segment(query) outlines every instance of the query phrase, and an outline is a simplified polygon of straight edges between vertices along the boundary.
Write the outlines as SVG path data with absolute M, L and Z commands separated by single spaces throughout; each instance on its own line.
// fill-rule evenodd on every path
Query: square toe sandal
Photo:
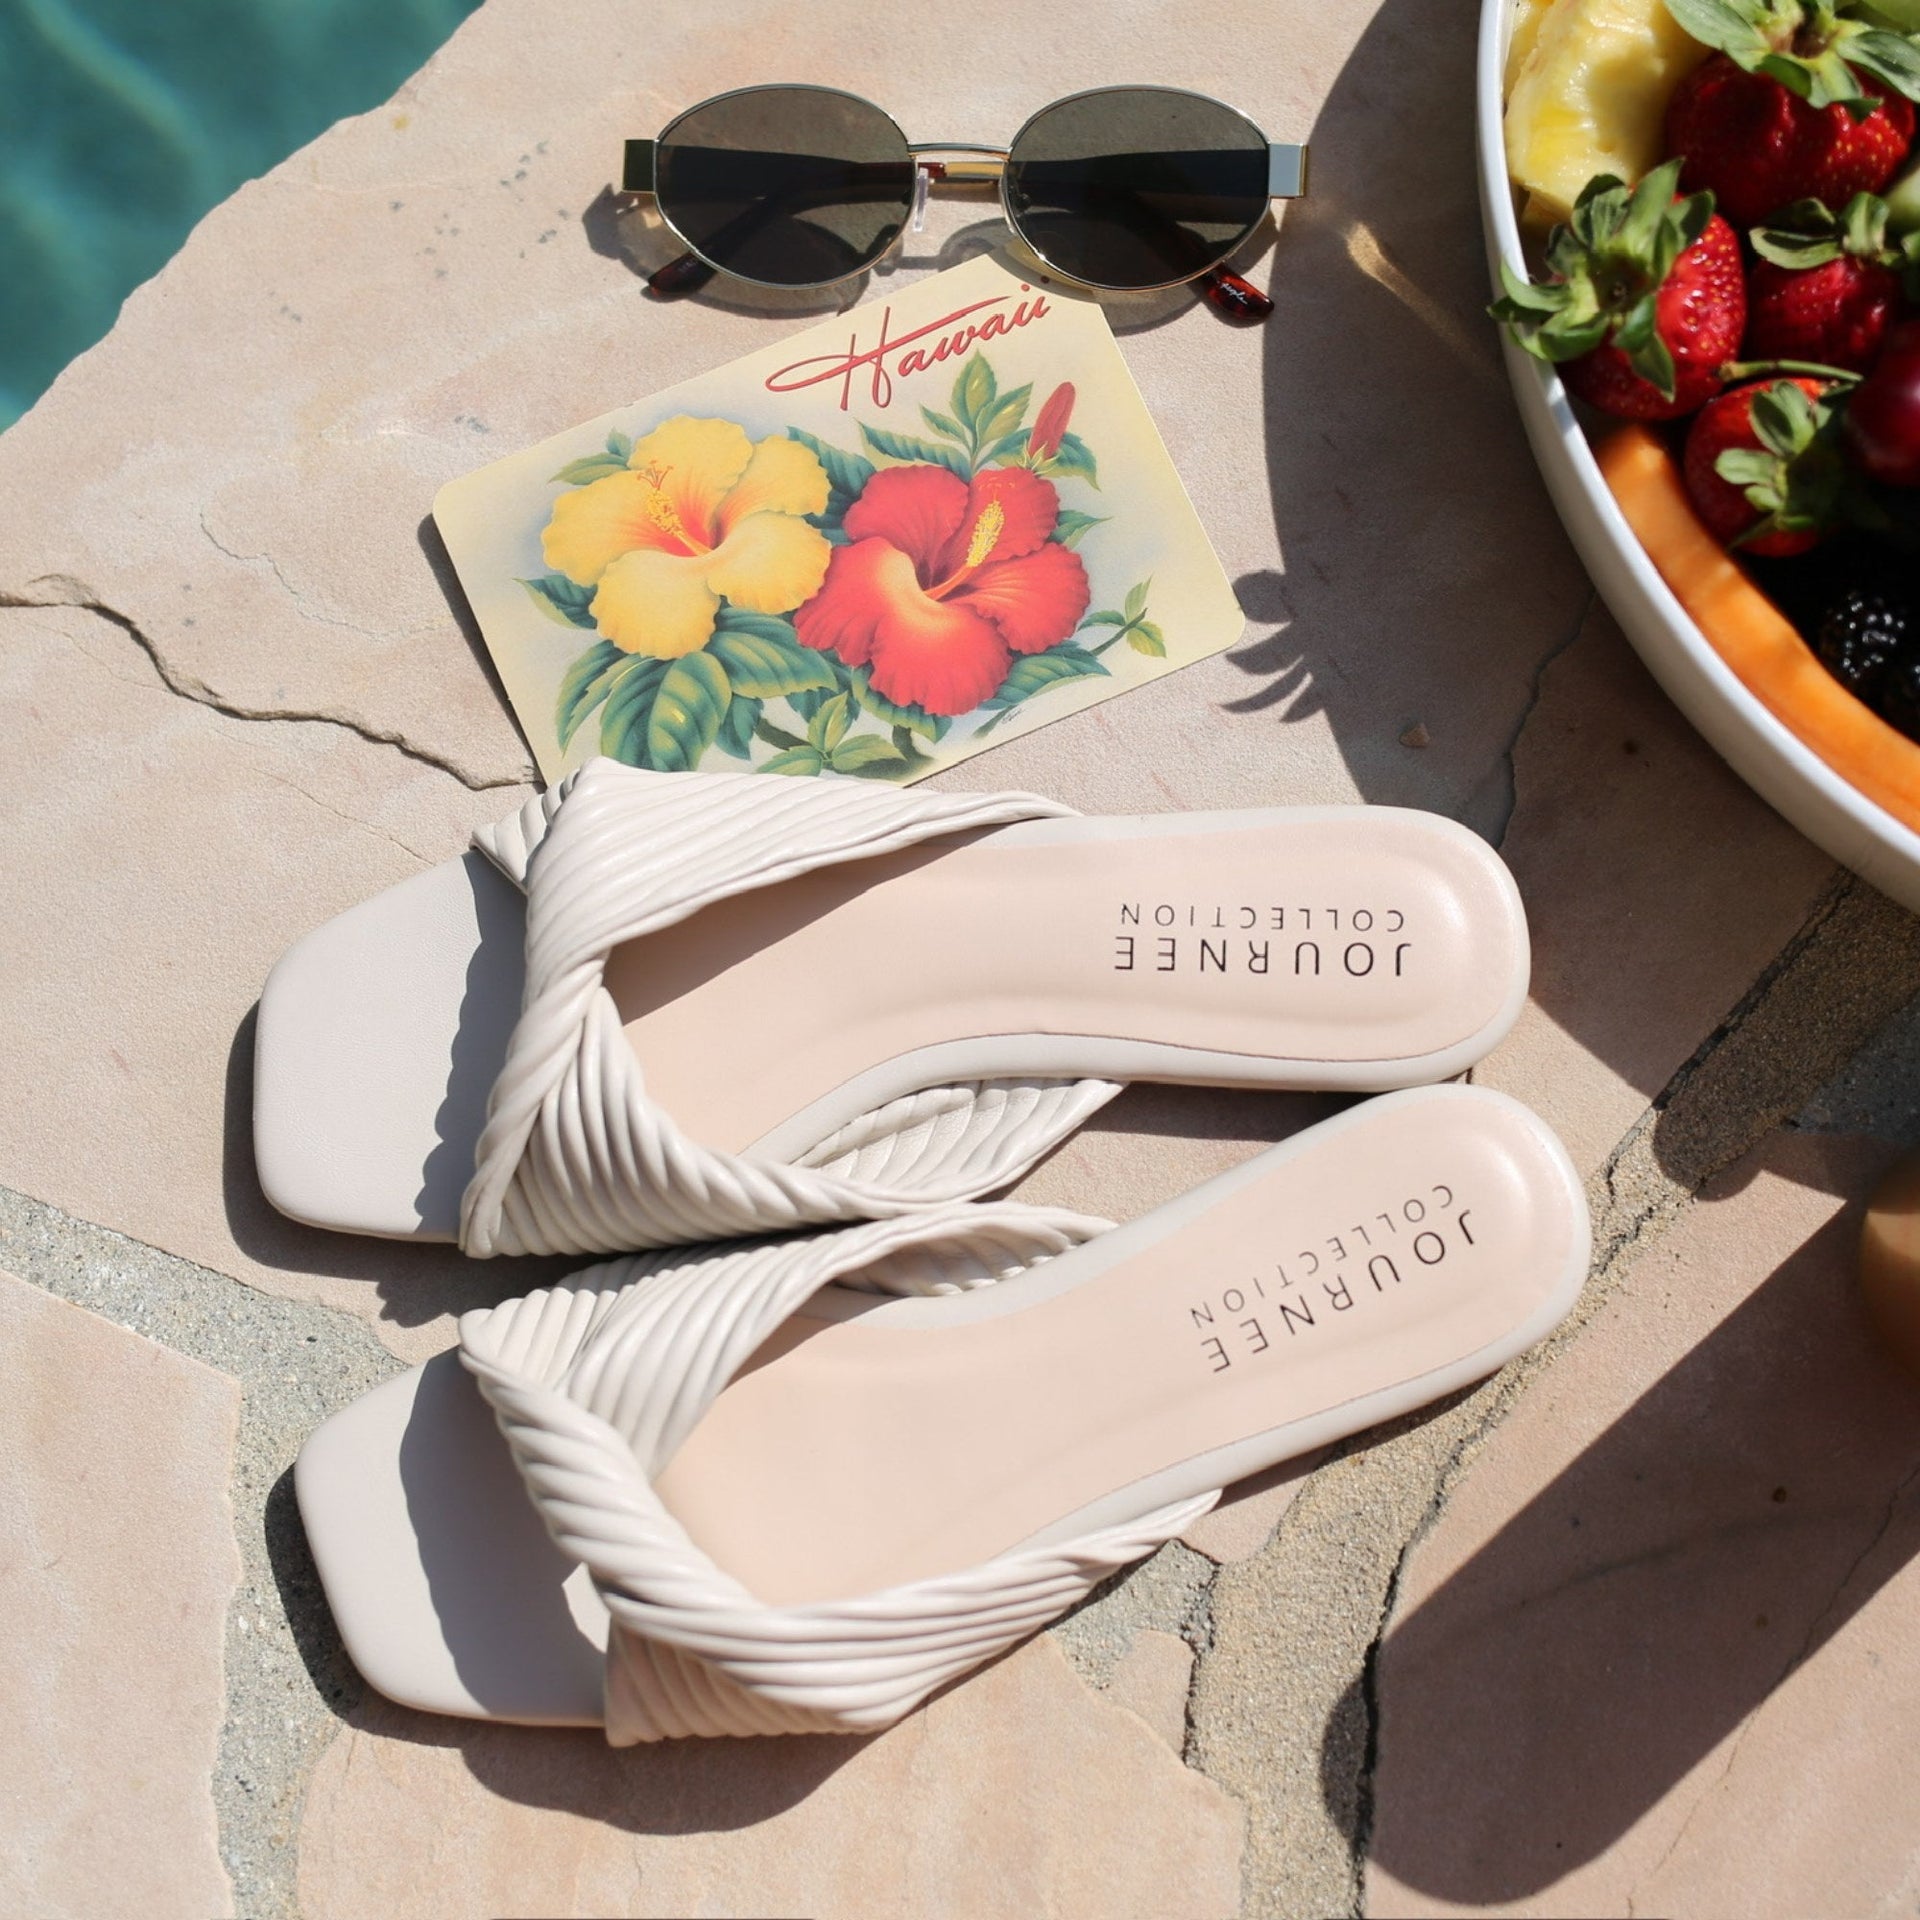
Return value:
M 263 1191 L 287 1215 L 334 1230 L 457 1241 L 472 1255 L 617 1252 L 881 1217 L 990 1191 L 1015 1180 L 1129 1079 L 1379 1092 L 1460 1073 L 1505 1035 L 1525 997 L 1530 960 L 1524 915 L 1510 874 L 1485 842 L 1439 816 L 1376 806 L 1086 819 L 1035 795 L 904 791 L 863 782 L 640 772 L 603 759 L 475 838 L 475 850 L 398 885 L 314 930 L 284 955 L 263 989 L 257 1022 L 254 1142 Z
M 1102 1579 L 1191 1524 L 1229 1483 L 1478 1380 L 1546 1335 L 1572 1307 L 1588 1267 L 1589 1229 L 1581 1183 L 1550 1129 L 1509 1097 L 1466 1085 L 1389 1094 L 1323 1122 L 1125 1227 L 1013 1202 L 965 1204 L 800 1237 L 630 1256 L 461 1321 L 458 1348 L 374 1390 L 320 1426 L 298 1457 L 295 1488 L 317 1567 L 349 1653 L 372 1686 L 408 1707 L 526 1724 L 601 1725 L 616 1746 L 675 1736 L 877 1729 L 1068 1609 Z

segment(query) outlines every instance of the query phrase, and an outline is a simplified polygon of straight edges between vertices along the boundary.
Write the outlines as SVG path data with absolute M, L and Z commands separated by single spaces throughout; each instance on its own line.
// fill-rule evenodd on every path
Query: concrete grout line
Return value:
M 270 1295 L 0 1187 L 0 1264 L 20 1279 L 238 1380 L 242 1398 L 229 1497 L 243 1572 L 228 1606 L 224 1653 L 226 1705 L 212 1790 L 221 1856 L 230 1878 L 235 1912 L 249 1920 L 292 1920 L 297 1913 L 295 1839 L 308 1774 L 342 1717 L 366 1692 L 338 1640 L 312 1565 L 292 1496 L 290 1465 L 303 1439 L 330 1413 L 401 1369 L 367 1325 L 347 1314 Z

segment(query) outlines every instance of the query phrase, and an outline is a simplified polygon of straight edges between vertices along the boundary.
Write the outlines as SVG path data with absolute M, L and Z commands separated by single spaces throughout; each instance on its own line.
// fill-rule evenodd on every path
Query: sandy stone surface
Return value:
M 1871 1343 L 1853 1288 L 1859 1200 L 1891 1150 L 1878 1140 L 1782 1133 L 1710 1185 L 1679 1226 L 1636 1263 L 1596 1318 L 1548 1367 L 1473 1464 L 1432 1533 L 1412 1554 L 1378 1661 L 1379 1738 L 1367 1903 L 1371 1914 L 1861 1914 L 1905 1911 L 1920 1880 L 1920 1779 L 1905 1732 L 1920 1695 L 1920 1508 L 1914 1450 L 1920 1391 Z
M 222 1653 L 227 1606 L 241 1572 L 227 1495 L 240 1391 L 229 1377 L 0 1273 L 0 1624 L 7 1655 L 0 1668 L 0 1910 L 19 1915 L 216 1915 L 234 1910 L 218 1849 L 212 1778 L 224 1704 Z
M 1248 639 L 1228 655 L 971 764 L 955 783 L 1035 786 L 1101 811 L 1357 798 L 1437 806 L 1497 833 L 1510 797 L 1507 751 L 1540 661 L 1573 625 L 1587 588 L 1532 474 L 1485 329 L 1471 174 L 1424 163 L 1460 126 L 1472 8 L 1457 0 L 1440 59 L 1426 9 L 1285 5 L 1220 30 L 1128 0 L 1095 33 L 1007 0 L 977 10 L 968 35 L 875 32 L 865 8 L 812 8 L 802 35 L 781 0 L 755 0 L 717 37 L 690 15 L 635 35 L 628 11 L 603 0 L 544 32 L 523 0 L 492 0 L 391 107 L 345 124 L 225 205 L 0 446 L 0 573 L 9 693 L 41 718 L 6 742 L 5 881 L 20 894 L 93 892 L 90 909 L 36 920 L 0 972 L 0 1079 L 31 1090 L 0 1123 L 0 1181 L 260 1286 L 363 1310 L 408 1354 L 446 1337 L 443 1262 L 283 1228 L 261 1214 L 245 1166 L 246 1011 L 277 951 L 346 903 L 456 849 L 467 827 L 514 802 L 527 764 L 423 522 L 436 487 L 496 453 L 711 366 L 814 315 L 645 299 L 624 244 L 646 245 L 599 200 L 624 136 L 701 94 L 770 69 L 869 90 L 908 124 L 1004 133 L 1059 90 L 1136 76 L 1217 86 L 1219 46 L 1231 43 L 1240 102 L 1277 137 L 1313 134 L 1318 184 L 1253 263 L 1281 306 L 1271 326 L 1236 330 L 1184 295 L 1116 305 L 1128 357 L 1249 614 Z M 993 241 L 982 205 L 944 200 L 877 293 Z M 1256 1101 L 1222 1128 L 1203 1106 L 1166 1131 L 1260 1138 L 1268 1120 Z M 1191 1184 L 1215 1154 L 1165 1153 L 1166 1185 Z M 1418 210 L 1401 189 L 1415 155 L 1428 182 Z M 1430 745 L 1399 744 L 1417 718 Z
M 1043 1637 L 877 1738 L 689 1742 L 615 1753 L 594 1735 L 472 1728 L 374 1707 L 342 1733 L 313 1776 L 301 1838 L 301 1901 L 308 1920 L 347 1920 L 372 1910 L 402 1920 L 536 1912 L 556 1916 L 805 1913 L 826 1920 L 977 1920 L 1130 1916 L 1209 1920 L 1238 1910 L 1241 1813 L 1225 1793 L 1182 1765 L 1141 1718 L 1099 1700 Z
M 1524 1099 L 1553 1124 L 1583 1172 L 1594 1173 L 1629 1126 L 1794 934 L 1836 874 L 1831 862 L 1763 804 L 1703 746 L 1623 642 L 1616 624 L 1596 601 L 1571 645 L 1544 668 L 1538 701 L 1514 750 L 1516 808 L 1501 846 L 1526 900 L 1535 953 L 1531 997 L 1513 1034 L 1472 1076 Z
M 96 1390 L 125 1412 L 125 1473 L 88 1507 L 201 1608 L 149 1648 L 159 1614 L 63 1560 L 32 1575 L 51 1653 L 11 1674 L 24 1723 L 98 1774 L 23 1767 L 0 1816 L 0 1860 L 51 1861 L 133 1805 L 101 1847 L 142 1846 L 146 1911 L 223 1909 L 212 1809 L 250 1917 L 421 1913 L 1262 1914 L 1470 1910 L 1719 1912 L 1898 1909 L 1913 1902 L 1909 1531 L 1900 1444 L 1915 1411 L 1850 1320 L 1840 1206 L 1863 1192 L 1878 1149 L 1781 1135 L 1688 1211 L 1694 1185 L 1809 1097 L 1912 986 L 1911 927 L 1845 907 L 1830 866 L 1740 786 L 1662 701 L 1593 597 L 1533 470 L 1492 345 L 1468 138 L 1474 0 L 1048 10 L 1008 0 L 884 31 L 853 1 L 745 0 L 728 13 L 489 0 L 415 82 L 223 205 L 0 447 L 0 890 L 0 1206 L 20 1273 L 212 1361 L 217 1373 L 38 1297 L 0 1299 L 31 1353 L 92 1342 L 87 1394 L 0 1404 L 58 1490 Z M 526 794 L 529 767 L 425 515 L 445 479 L 812 322 L 824 308 L 645 297 L 660 238 L 606 195 L 621 140 L 709 92 L 769 75 L 858 88 L 916 134 L 1000 136 L 1073 87 L 1151 78 L 1230 94 L 1278 139 L 1312 135 L 1315 187 L 1245 263 L 1279 303 L 1268 327 L 1236 330 L 1182 294 L 1113 304 L 1123 348 L 1249 617 L 1229 653 L 968 763 L 949 785 L 1038 788 L 1094 812 L 1357 800 L 1439 808 L 1503 845 L 1527 897 L 1537 950 L 1533 1004 L 1479 1076 L 1540 1106 L 1596 1180 L 1605 1305 L 1559 1355 L 1241 1496 L 1039 1640 L 878 1740 L 703 1744 L 615 1756 L 591 1738 L 431 1722 L 365 1698 L 326 1617 L 285 1478 L 299 1435 L 394 1364 L 445 1346 L 458 1308 L 521 1291 L 554 1271 L 311 1232 L 266 1207 L 250 1164 L 251 1007 L 278 953 L 329 915 L 449 854 Z M 1025 1197 L 1132 1217 L 1331 1110 L 1322 1097 L 1135 1087 L 1028 1179 Z M 942 200 L 870 297 L 998 242 L 986 203 Z M 1829 1110 L 1899 1108 L 1907 1047 Z M 39 1474 L 0 1479 L 1 1512 L 38 1514 Z M 221 1627 L 242 1543 L 221 1726 Z M 232 1372 L 247 1392 L 232 1482 Z

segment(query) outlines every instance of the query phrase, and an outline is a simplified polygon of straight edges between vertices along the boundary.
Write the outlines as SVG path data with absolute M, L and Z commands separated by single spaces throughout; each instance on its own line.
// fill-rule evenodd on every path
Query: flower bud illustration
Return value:
M 1029 437 L 1029 459 L 1036 463 L 1057 453 L 1063 440 L 1076 398 L 1074 386 L 1063 381 L 1053 392 L 1039 411 Z

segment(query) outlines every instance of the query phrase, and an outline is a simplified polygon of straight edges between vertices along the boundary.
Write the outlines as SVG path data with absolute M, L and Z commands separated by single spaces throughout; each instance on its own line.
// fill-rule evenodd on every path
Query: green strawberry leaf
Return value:
M 555 730 L 559 748 L 565 752 L 586 715 L 609 695 L 614 677 L 639 657 L 626 653 L 604 638 L 583 652 L 564 673 L 556 699 Z
M 1162 631 L 1154 622 L 1142 621 L 1127 631 L 1125 637 L 1129 647 L 1140 654 L 1161 658 L 1166 657 L 1166 645 Z
M 594 586 L 581 587 L 560 573 L 550 573 L 539 577 L 520 581 L 543 613 L 561 624 L 596 632 L 590 607 L 597 590 Z
M 949 416 L 923 405 L 920 409 L 921 417 L 931 431 L 945 438 L 949 438 L 963 445 L 969 444 L 970 437 L 965 429 Z
M 646 725 L 647 764 L 659 771 L 691 771 L 718 736 L 732 692 L 725 669 L 708 651 L 696 651 L 669 662 Z
M 1769 510 L 1779 504 L 1779 493 L 1776 485 L 1779 463 L 1777 456 L 1765 451 L 1732 447 L 1722 452 L 1715 461 L 1714 472 L 1730 484 L 1743 489 L 1751 503 Z M 1759 497 L 1763 490 L 1769 497 L 1764 500 Z
M 1848 38 L 1845 43 L 1846 63 L 1885 82 L 1910 100 L 1920 100 L 1920 49 L 1907 34 L 1868 29 Z
M 754 771 L 763 774 L 792 775 L 818 775 L 825 769 L 824 757 L 812 747 L 803 743 L 776 754 L 760 764 Z
M 1128 591 L 1123 600 L 1123 610 L 1126 620 L 1130 623 L 1138 619 L 1144 611 L 1151 582 L 1151 577 L 1138 583 Z
M 1756 395 L 1750 406 L 1750 415 L 1755 431 L 1766 449 L 1786 460 L 1804 451 L 1829 414 L 1829 409 L 1817 406 L 1801 388 L 1789 381 L 1778 381 Z
M 1767 10 L 1747 0 L 1663 0 L 1669 14 L 1690 37 L 1706 45 L 1731 54 L 1758 41 L 1763 41 L 1762 26 Z
M 1880 27 L 1902 34 L 1920 33 L 1920 0 L 1870 0 L 1869 4 L 1858 4 L 1854 9 L 1855 15 L 1867 25 Z
M 1755 250 L 1765 260 L 1792 270 L 1805 270 L 1839 258 L 1845 250 L 1856 206 L 1861 200 L 1872 201 L 1873 195 L 1857 195 L 1848 204 L 1846 226 L 1817 198 L 1803 199 L 1781 209 L 1766 226 L 1752 230 L 1750 237 Z

